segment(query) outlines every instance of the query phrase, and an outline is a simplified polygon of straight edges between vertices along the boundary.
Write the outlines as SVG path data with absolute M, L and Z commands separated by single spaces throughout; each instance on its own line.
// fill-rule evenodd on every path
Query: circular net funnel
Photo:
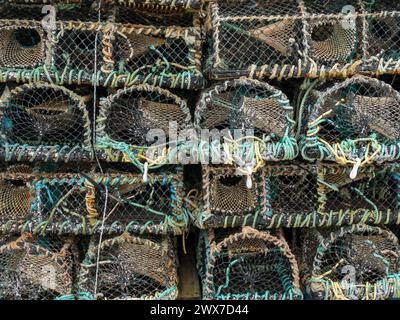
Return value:
M 48 300 L 72 293 L 74 265 L 74 248 L 72 240 L 68 239 L 63 241 L 47 237 L 37 237 L 33 238 L 30 234 L 23 234 L 21 237 L 13 241 L 9 238 L 0 245 L 0 272 L 2 276 L 0 282 L 0 295 L 1 299 L 10 300 Z
M 355 164 L 357 158 L 361 160 L 362 164 L 383 160 L 390 161 L 398 157 L 395 150 L 400 137 L 400 128 L 397 119 L 400 114 L 400 94 L 389 85 L 376 79 L 362 76 L 357 76 L 335 84 L 319 94 L 318 99 L 314 105 L 310 106 L 312 110 L 307 125 L 307 133 L 303 141 L 302 154 L 307 159 L 332 160 L 341 163 Z
M 320 299 L 363 300 L 378 300 L 390 298 L 398 298 L 399 274 L 399 246 L 397 237 L 391 232 L 385 229 L 363 225 L 355 225 L 332 231 L 311 231 L 305 236 L 302 244 L 303 252 L 303 259 L 310 270 L 304 279 L 308 292 L 315 298 Z
M 17 221 L 21 220 L 26 219 L 30 212 L 31 203 L 33 195 L 28 181 L 25 181 L 21 179 L 0 179 L 0 220 L 6 222 L 12 220 Z
M 100 115 L 97 122 L 97 128 L 98 136 L 102 138 L 107 137 L 111 142 L 122 143 L 128 146 L 145 146 L 154 143 L 152 133 L 164 133 L 167 139 L 170 126 L 179 131 L 191 127 L 191 118 L 189 110 L 185 102 L 178 97 L 165 90 L 147 85 L 139 85 L 120 90 L 115 94 L 110 96 L 101 102 L 100 111 Z
M 123 234 L 123 235 L 105 240 L 99 245 L 97 240 L 93 239 L 80 272 L 80 290 L 90 292 L 98 299 L 113 300 L 150 299 L 165 300 L 176 299 L 178 293 L 177 284 L 177 263 L 175 249 L 170 238 L 141 238 Z M 98 276 L 96 282 L 96 266 L 98 266 Z M 100 257 L 97 263 L 97 255 L 100 248 Z
M 66 88 L 49 84 L 36 83 L 24 85 L 16 88 L 10 92 L 9 96 L 0 103 L 1 117 L 2 121 L 1 128 L 1 134 L 3 139 L 10 144 L 24 144 L 37 146 L 46 145 L 57 145 L 78 146 L 86 148 L 90 148 L 90 124 L 87 111 L 85 105 L 84 99 Z
M 315 20 L 311 19 L 309 27 L 310 29 L 310 58 L 317 62 L 324 64 L 344 64 L 351 61 L 356 52 L 358 40 L 355 21 L 353 24 L 348 23 L 344 25 L 344 19 L 341 17 L 337 19 L 327 19 L 325 20 L 321 19 Z
M 46 57 L 45 50 L 45 37 L 44 32 L 40 26 L 20 25 L 0 25 L 0 67 L 7 68 L 33 68 L 44 63 Z
M 208 90 L 203 93 L 196 107 L 195 116 L 195 125 L 199 130 L 208 129 L 212 133 L 218 129 L 222 136 L 230 135 L 229 139 L 236 139 L 245 137 L 249 140 L 260 139 L 263 141 L 262 145 L 261 156 L 266 160 L 290 159 L 297 153 L 296 144 L 294 137 L 294 113 L 289 101 L 283 92 L 267 84 L 256 80 L 246 79 L 238 79 L 240 80 L 227 81 Z M 270 148 L 277 150 L 274 146 L 278 144 L 285 145 L 279 151 L 273 152 L 265 150 Z M 246 141 L 242 146 L 247 148 Z
M 280 234 L 276 236 L 266 232 L 262 232 L 246 227 L 241 233 L 234 230 L 219 230 L 204 232 L 200 236 L 198 252 L 198 264 L 203 283 L 203 298 L 212 299 L 281 300 L 302 299 L 302 294 L 300 290 L 297 262 L 288 245 Z
M 265 183 L 263 171 L 258 172 L 251 177 L 250 182 L 248 176 L 242 175 L 233 168 L 224 166 L 203 166 L 203 192 L 201 204 L 196 210 L 194 214 L 196 225 L 201 228 L 233 227 L 239 225 L 250 225 L 259 224 L 266 219 L 265 215 L 266 211 L 266 196 Z

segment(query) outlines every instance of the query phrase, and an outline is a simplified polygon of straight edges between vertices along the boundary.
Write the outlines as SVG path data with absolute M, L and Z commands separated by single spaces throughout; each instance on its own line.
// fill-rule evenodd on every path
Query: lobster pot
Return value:
M 163 158 L 163 152 L 167 152 L 166 146 L 169 141 L 170 152 L 177 156 L 175 161 L 179 160 L 178 154 L 171 151 L 177 151 L 181 144 L 177 142 L 180 134 L 184 129 L 192 129 L 192 125 L 190 111 L 185 101 L 163 89 L 146 85 L 140 85 L 122 89 L 103 100 L 100 105 L 100 113 L 97 119 L 96 132 L 97 132 L 96 149 L 100 152 L 113 153 L 114 157 L 107 157 L 107 161 L 127 161 L 140 166 L 144 157 L 156 161 L 178 163 L 167 156 Z
M 391 2 L 387 0 L 374 2 L 369 9 L 369 13 L 365 18 L 366 23 L 365 30 L 365 34 L 366 38 L 365 47 L 366 54 L 371 57 L 378 57 L 377 61 L 371 65 L 375 68 L 379 62 L 384 62 L 386 65 L 385 69 L 390 71 L 398 69 L 393 64 L 398 62 L 400 53 L 400 6 L 398 2 Z M 387 14 L 389 10 L 390 14 Z
M 285 165 L 269 165 L 249 177 L 230 167 L 203 166 L 203 194 L 199 206 L 194 212 L 195 224 L 201 228 L 229 228 L 239 226 L 251 226 L 261 228 L 274 228 L 283 226 L 294 227 L 311 215 L 316 213 L 318 205 L 318 195 L 317 174 L 315 166 Z
M 326 165 L 319 168 L 319 212 L 329 215 L 346 215 L 360 218 L 360 222 L 388 223 L 388 221 L 393 222 L 398 219 L 399 207 L 399 199 L 398 194 L 400 177 L 397 169 L 390 166 L 384 167 L 366 167 L 361 169 L 355 179 L 350 177 L 352 169 L 343 167 L 338 165 L 330 166 Z M 351 220 L 347 222 L 351 223 Z
M 39 6 L 23 6 L 17 5 L 0 7 L 0 39 L 4 39 L 0 45 L 0 70 L 6 79 L 22 81 L 43 80 L 58 84 L 69 83 L 86 84 L 119 87 L 145 83 L 169 88 L 188 89 L 202 88 L 205 83 L 201 70 L 202 35 L 199 13 L 180 12 L 164 17 L 152 11 L 141 12 L 137 9 L 118 5 L 114 6 L 101 6 L 99 13 L 98 6 L 94 5 L 67 4 L 58 11 L 54 22 L 51 12 L 44 18 Z M 100 13 L 101 21 L 97 21 Z
M 211 43 L 207 65 L 207 69 L 213 79 L 224 79 L 252 75 L 258 78 L 341 77 L 345 77 L 362 71 L 366 73 L 391 73 L 398 69 L 397 63 L 399 58 L 399 27 L 400 17 L 398 4 L 387 1 L 377 1 L 377 3 L 366 4 L 358 0 L 343 1 L 327 0 L 322 3 L 315 0 L 293 1 L 289 0 L 255 1 L 224 1 L 213 2 L 208 5 L 208 16 L 207 31 Z
M 198 246 L 198 268 L 203 286 L 203 298 L 221 300 L 287 300 L 302 299 L 302 294 L 300 290 L 298 268 L 296 260 L 284 238 L 279 232 L 275 235 L 266 232 L 262 232 L 246 227 L 242 231 L 234 230 L 217 230 L 201 231 Z
M 203 166 L 203 198 L 194 216 L 196 225 L 202 228 L 232 227 L 244 225 L 260 225 L 268 222 L 266 203 L 266 191 L 264 178 L 262 172 L 259 172 L 250 178 L 237 172 L 234 168 L 223 166 Z
M 294 113 L 293 108 L 284 93 L 266 83 L 255 80 L 242 78 L 237 80 L 227 81 L 208 90 L 203 93 L 196 107 L 195 116 L 195 126 L 200 130 L 208 130 L 208 140 L 200 141 L 208 147 L 200 149 L 202 159 L 208 157 L 214 165 L 231 161 L 240 166 L 250 163 L 263 160 L 270 161 L 290 160 L 296 157 L 298 151 L 296 141 L 294 137 Z M 230 150 L 229 155 L 224 145 Z
M 149 175 L 144 183 L 142 175 L 128 174 L 98 174 L 80 175 L 64 174 L 50 175 L 34 181 L 35 197 L 32 207 L 33 215 L 37 220 L 42 222 L 40 228 L 48 230 L 57 230 L 62 233 L 100 233 L 104 223 L 104 230 L 111 234 L 126 231 L 141 233 L 166 234 L 180 234 L 187 229 L 188 215 L 183 203 L 183 184 L 181 175 L 169 173 L 162 173 L 158 175 Z
M 35 159 L 37 155 L 43 159 L 54 158 L 52 159 L 62 158 L 66 162 L 73 153 L 91 153 L 91 132 L 88 112 L 85 105 L 85 98 L 76 94 L 67 88 L 51 84 L 39 83 L 33 83 L 16 87 L 4 96 L 0 103 L 0 113 L 1 121 L 0 134 L 3 147 L 8 155 L 6 160 L 17 159 L 16 161 Z
M 303 253 L 303 262 L 306 266 L 304 280 L 308 292 L 314 299 L 339 300 L 379 300 L 399 297 L 399 249 L 398 238 L 391 232 L 383 228 L 364 225 L 354 225 L 334 230 L 319 231 L 310 229 L 304 236 L 302 247 Z
M 362 165 L 378 162 L 391 161 L 399 158 L 399 148 L 400 128 L 397 122 L 400 111 L 400 94 L 389 85 L 376 79 L 362 76 L 357 76 L 338 83 L 319 93 L 319 97 L 315 104 L 303 108 L 311 110 L 306 129 L 306 133 L 301 142 L 301 150 L 303 158 L 310 160 L 317 160 L 333 161 L 341 164 Z
M 72 238 L 54 238 L 46 236 L 33 236 L 29 233 L 25 233 L 16 239 L 10 236 L 6 236 L 0 242 L 0 298 L 6 300 L 52 300 L 66 295 L 70 295 L 73 291 L 74 275 L 76 267 L 76 248 Z
M 120 236 L 109 238 L 99 243 L 97 238 L 93 239 L 80 270 L 79 287 L 81 292 L 90 292 L 96 299 L 113 300 L 135 300 L 139 299 L 170 300 L 176 299 L 178 295 L 178 285 L 177 270 L 178 264 L 175 246 L 172 240 L 167 237 L 135 237 L 125 233 Z M 98 260 L 98 252 L 101 252 Z

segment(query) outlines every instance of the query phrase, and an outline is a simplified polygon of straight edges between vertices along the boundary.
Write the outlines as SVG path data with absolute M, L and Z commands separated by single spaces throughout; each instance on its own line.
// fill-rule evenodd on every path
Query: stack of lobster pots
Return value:
M 346 300 L 398 298 L 400 285 L 398 232 L 394 225 L 399 223 L 399 185 L 400 127 L 398 123 L 400 112 L 400 87 L 395 75 L 399 71 L 400 29 L 400 4 L 387 1 L 319 1 L 313 0 L 221 1 L 207 3 L 205 25 L 209 48 L 203 71 L 214 84 L 202 94 L 196 107 L 194 122 L 198 129 L 216 129 L 220 134 L 219 139 L 211 138 L 207 155 L 211 160 L 202 166 L 202 199 L 193 214 L 195 225 L 204 230 L 200 233 L 198 245 L 198 268 L 203 287 L 203 297 L 210 299 L 341 299 Z
M 123 0 L 95 1 L 75 0 L 63 1 L 9 0 L 0 6 L 1 152 L 2 168 L 0 184 L 0 299 L 175 299 L 178 295 L 178 265 L 176 236 L 184 234 L 189 225 L 189 210 L 183 182 L 183 167 L 177 159 L 178 130 L 193 130 L 191 113 L 184 96 L 189 96 L 188 91 L 204 87 L 205 81 L 201 71 L 202 28 L 200 22 L 200 3 L 193 1 L 149 1 Z M 169 147 L 170 139 L 177 147 Z
M 272 300 L 326 299 L 360 300 L 400 298 L 400 234 L 396 225 L 400 223 L 400 84 L 395 75 L 400 72 L 400 4 L 392 1 L 331 0 L 0 0 L 0 299 L 175 299 L 179 297 L 179 247 L 189 231 L 197 237 L 196 247 L 186 246 L 186 251 L 195 253 L 203 299 Z

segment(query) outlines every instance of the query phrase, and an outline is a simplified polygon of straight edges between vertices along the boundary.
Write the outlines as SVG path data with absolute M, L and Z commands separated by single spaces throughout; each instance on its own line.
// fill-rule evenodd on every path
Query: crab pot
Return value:
M 178 264 L 175 246 L 171 238 L 165 237 L 136 237 L 125 233 L 116 237 L 110 237 L 100 243 L 97 238 L 93 238 L 85 259 L 81 266 L 79 281 L 80 292 L 88 292 L 97 299 L 112 300 L 136 300 L 140 299 L 169 300 L 177 299 L 178 294 L 178 283 L 177 272 Z M 98 251 L 100 255 L 98 260 Z
M 355 165 L 359 160 L 361 165 L 373 163 L 397 160 L 400 156 L 399 148 L 400 128 L 397 122 L 400 111 L 400 94 L 389 85 L 376 79 L 363 76 L 356 76 L 341 82 L 335 83 L 324 91 L 318 93 L 319 96 L 315 104 L 304 107 L 310 110 L 310 115 L 307 122 L 306 133 L 301 140 L 300 147 L 303 158 L 310 160 L 319 160 L 332 161 L 337 163 Z
M 248 180 L 247 176 L 239 174 L 234 168 L 223 166 L 203 166 L 203 197 L 200 207 L 194 216 L 196 225 L 203 228 L 231 227 L 245 225 L 257 225 L 262 224 L 267 217 L 266 198 L 266 190 L 262 172 L 255 174 L 251 179 L 251 185 L 248 185 Z
M 341 215 L 345 214 L 363 217 L 360 222 L 369 222 L 381 220 L 381 223 L 388 220 L 393 222 L 398 215 L 399 209 L 398 193 L 399 185 L 399 176 L 398 169 L 389 166 L 385 167 L 368 167 L 362 168 L 353 180 L 350 176 L 352 168 L 347 168 L 337 165 L 328 165 L 319 167 L 319 210 L 329 215 L 334 212 Z M 387 218 L 382 220 L 382 215 Z
M 51 15 L 46 16 L 43 25 L 40 5 L 33 6 L 21 5 L 4 6 L 0 8 L 0 37 L 1 41 L 0 48 L 0 71 L 8 81 L 23 81 L 42 80 L 58 84 L 86 84 L 109 87 L 122 87 L 145 83 L 162 87 L 182 89 L 198 89 L 204 87 L 205 81 L 201 71 L 202 47 L 202 34 L 199 13 L 182 10 L 168 9 L 175 12 L 171 15 L 161 15 L 151 9 L 142 11 L 137 8 L 118 4 L 101 6 L 99 12 L 95 2 L 92 7 L 86 4 L 67 4 L 57 12 L 56 21 L 51 21 Z M 146 2 L 143 6 L 153 7 Z M 97 21 L 100 13 L 101 21 Z
M 398 238 L 391 232 L 383 228 L 364 225 L 354 225 L 334 230 L 327 230 L 319 231 L 310 229 L 303 237 L 303 262 L 308 269 L 303 279 L 309 294 L 315 299 L 338 300 L 380 300 L 392 298 L 399 298 L 399 248 Z
M 198 244 L 198 269 L 203 285 L 203 299 L 230 300 L 289 300 L 302 299 L 302 294 L 299 283 L 299 272 L 296 260 L 281 233 L 274 234 L 259 231 L 246 227 L 242 231 L 218 229 L 201 232 Z
M 2 147 L 8 150 L 8 157 L 19 156 L 30 152 L 31 160 L 45 152 L 49 158 L 59 151 L 67 155 L 63 160 L 68 161 L 68 155 L 79 150 L 87 153 L 91 153 L 91 131 L 88 113 L 85 104 L 85 98 L 76 94 L 67 88 L 51 84 L 35 83 L 19 86 L 2 96 L 6 96 L 0 103 L 0 109 L 1 125 L 0 134 L 2 142 Z
M 295 227 L 302 221 L 317 212 L 318 206 L 318 195 L 317 174 L 315 166 L 285 165 L 269 165 L 251 176 L 244 175 L 233 168 L 222 166 L 203 166 L 203 194 L 200 204 L 193 214 L 196 225 L 201 228 L 228 228 L 242 226 L 250 226 L 260 228 Z M 309 219 L 308 223 L 314 221 Z
M 114 151 L 115 157 L 109 157 L 107 161 L 118 161 L 122 159 L 135 164 L 141 162 L 143 148 L 146 157 L 156 160 L 163 155 L 161 151 L 169 141 L 169 149 L 179 148 L 178 137 L 182 130 L 192 128 L 190 111 L 184 100 L 166 90 L 146 85 L 139 85 L 123 89 L 101 101 L 99 114 L 96 127 L 97 136 L 96 145 L 97 150 Z M 168 155 L 163 161 L 170 160 L 173 164 L 174 159 L 169 159 Z M 176 161 L 180 160 L 177 156 Z
M 398 71 L 399 49 L 399 27 L 400 17 L 398 4 L 387 1 L 381 1 L 366 5 L 357 0 L 344 1 L 328 0 L 323 3 L 315 0 L 293 1 L 289 0 L 255 1 L 227 1 L 211 2 L 208 6 L 207 32 L 211 43 L 206 68 L 211 77 L 215 79 L 225 79 L 251 75 L 260 79 L 264 78 L 339 77 L 345 78 L 361 71 L 368 74 L 385 73 L 393 73 Z
M 248 163 L 255 161 L 256 155 L 260 153 L 260 158 L 266 161 L 278 161 L 294 159 L 298 152 L 297 145 L 294 135 L 294 111 L 286 95 L 278 89 L 263 82 L 255 80 L 242 78 L 237 80 L 227 81 L 213 87 L 202 94 L 195 111 L 195 126 L 199 129 L 209 130 L 210 134 L 209 141 L 204 141 L 208 147 L 200 150 L 202 158 L 209 157 L 215 164 L 221 156 L 221 161 L 226 161 L 233 157 L 233 161 L 242 167 L 241 162 Z M 236 149 L 230 156 L 219 150 L 222 156 L 214 151 L 216 142 L 222 145 L 228 145 L 230 150 Z M 219 129 L 220 136 L 212 135 Z M 249 155 L 253 155 L 252 159 Z
M 188 215 L 183 203 L 184 198 L 182 176 L 177 174 L 161 173 L 157 175 L 149 174 L 145 183 L 142 175 L 136 174 L 93 174 L 83 175 L 63 174 L 49 175 L 34 181 L 35 197 L 32 207 L 32 215 L 40 222 L 40 229 L 68 233 L 72 232 L 88 234 L 101 232 L 103 226 L 106 233 L 112 234 L 126 231 L 139 233 L 166 234 L 180 234 L 187 229 L 188 221 Z
M 30 233 L 25 233 L 18 238 L 7 236 L 0 241 L 0 298 L 3 300 L 52 300 L 72 293 L 74 289 L 73 285 L 76 269 L 76 249 L 75 244 L 72 238 L 56 238 L 45 236 L 33 237 Z

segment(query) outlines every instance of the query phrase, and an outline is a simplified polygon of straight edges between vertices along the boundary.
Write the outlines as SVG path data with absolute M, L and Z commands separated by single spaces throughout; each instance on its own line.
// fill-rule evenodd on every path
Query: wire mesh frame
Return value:
M 97 239 L 92 239 L 84 261 L 81 266 L 79 280 L 79 288 L 81 292 L 88 292 L 97 299 L 114 300 L 175 300 L 178 295 L 178 279 L 177 272 L 178 264 L 176 250 L 170 238 L 164 237 L 158 239 L 133 236 L 125 233 L 121 235 L 104 240 L 100 245 Z M 99 271 L 98 275 L 97 288 L 95 286 L 95 276 L 97 261 L 97 256 L 100 248 Z
M 303 158 L 310 161 L 315 160 L 333 161 L 342 164 L 355 164 L 359 158 L 362 166 L 376 162 L 394 161 L 400 157 L 399 133 L 395 125 L 400 105 L 400 93 L 393 89 L 390 85 L 376 79 L 358 75 L 330 87 L 319 96 L 315 104 L 311 108 L 310 116 L 307 123 L 305 136 L 301 137 L 300 146 L 301 153 Z
M 19 230 L 23 229 L 35 232 L 49 232 L 61 234 L 69 233 L 80 234 L 96 234 L 102 231 L 103 214 L 105 214 L 104 226 L 103 230 L 107 234 L 115 234 L 123 232 L 181 235 L 188 227 L 188 214 L 184 205 L 183 181 L 181 175 L 164 173 L 166 174 L 150 175 L 144 183 L 142 175 L 123 175 L 119 174 L 101 175 L 54 175 L 32 181 L 35 194 L 31 207 L 32 221 L 27 221 L 19 225 L 7 225 L 11 228 Z
M 122 161 L 134 163 L 139 169 L 143 170 L 143 160 L 147 157 L 142 153 L 145 151 L 151 151 L 146 136 L 151 129 L 162 130 L 168 137 L 170 122 L 177 122 L 177 131 L 184 129 L 192 129 L 192 124 L 190 111 L 185 101 L 177 96 L 164 89 L 148 85 L 137 85 L 122 89 L 100 102 L 99 115 L 96 121 L 96 142 L 95 147 L 97 151 L 104 151 L 108 154 L 112 153 L 112 156 L 107 156 L 107 161 L 114 162 Z M 161 159 L 162 155 L 157 154 L 159 147 L 154 148 L 154 156 L 158 159 L 152 159 L 155 163 L 156 167 L 162 164 L 167 164 L 172 162 L 168 155 L 176 155 L 177 150 L 181 144 L 176 141 L 170 141 L 174 138 L 169 136 L 169 148 L 166 159 Z M 150 165 L 150 169 L 154 166 Z
M 251 76 L 259 79 L 270 78 L 341 77 L 345 78 L 358 73 L 362 73 L 374 75 L 379 74 L 394 73 L 398 72 L 398 44 L 387 40 L 386 29 L 396 30 L 400 15 L 397 4 L 386 2 L 374 9 L 374 5 L 368 6 L 361 0 L 341 2 L 336 5 L 334 1 L 323 4 L 313 0 L 309 1 L 300 0 L 298 1 L 272 1 L 266 6 L 259 1 L 240 2 L 211 2 L 208 7 L 208 19 L 207 28 L 212 42 L 207 65 L 207 72 L 212 79 L 226 79 L 241 76 Z M 354 12 L 348 13 L 349 5 Z M 377 42 L 386 43 L 376 47 Z M 334 47 L 340 43 L 343 48 Z M 333 10 L 327 7 L 336 6 Z M 389 15 L 391 20 L 387 22 Z
M 387 165 L 380 167 L 369 166 L 361 168 L 356 178 L 350 179 L 352 168 L 329 164 L 310 165 L 298 164 L 285 165 L 268 165 L 262 170 L 251 177 L 252 181 L 251 190 L 246 187 L 247 176 L 239 175 L 234 169 L 223 167 L 203 167 L 203 184 L 202 197 L 197 207 L 192 213 L 195 225 L 202 229 L 209 228 L 225 228 L 249 226 L 267 229 L 285 227 L 289 228 L 324 227 L 350 225 L 357 223 L 382 224 L 400 224 L 399 205 L 399 173 L 397 165 Z M 218 181 L 222 176 L 225 181 L 225 186 Z
M 247 227 L 240 232 L 234 232 L 225 236 L 221 231 L 215 230 L 202 231 L 199 240 L 197 253 L 199 274 L 202 280 L 203 288 L 203 299 L 230 300 L 242 299 L 249 300 L 293 300 L 302 299 L 299 280 L 299 272 L 296 259 L 285 240 L 282 236 L 275 236 L 267 232 L 263 232 Z M 275 260 L 267 262 L 268 258 Z
M 298 152 L 297 142 L 294 136 L 294 115 L 293 108 L 285 94 L 278 89 L 266 83 L 251 79 L 242 78 L 225 82 L 206 91 L 202 94 L 195 110 L 194 123 L 197 130 L 207 129 L 211 130 L 215 129 L 242 130 L 247 129 L 254 130 L 255 137 L 246 137 L 246 131 L 238 142 L 246 141 L 242 138 L 254 140 L 250 145 L 246 143 L 239 143 L 239 156 L 253 154 L 259 155 L 264 161 L 273 161 L 292 160 L 297 156 Z M 213 147 L 209 146 L 206 150 L 202 147 L 200 151 L 202 159 L 207 154 L 214 158 Z M 229 149 L 233 150 L 237 143 L 233 143 Z M 224 145 L 229 141 L 217 141 Z
M 312 261 L 312 265 L 309 265 L 310 271 L 304 278 L 308 292 L 316 299 L 365 300 L 379 300 L 399 297 L 399 252 L 400 248 L 398 238 L 389 230 L 375 226 L 359 224 L 341 228 L 336 231 L 330 232 L 324 236 L 314 229 L 314 239 L 309 241 L 318 241 L 314 244 L 308 242 L 307 247 L 315 246 L 315 251 L 307 254 Z
M 145 83 L 165 87 L 183 89 L 191 89 L 202 88 L 205 83 L 201 72 L 202 44 L 202 34 L 200 20 L 198 14 L 194 13 L 192 27 L 183 27 L 172 25 L 157 26 L 127 23 L 116 23 L 110 14 L 106 15 L 107 19 L 101 22 L 91 21 L 68 21 L 56 20 L 55 31 L 48 27 L 45 31 L 40 21 L 27 19 L 6 19 L 0 20 L 0 25 L 13 26 L 38 26 L 34 30 L 43 36 L 40 43 L 44 50 L 43 55 L 36 59 L 35 64 L 24 65 L 12 63 L 5 65 L 0 65 L 0 80 L 5 81 L 35 81 L 42 80 L 58 84 L 83 83 L 108 87 L 128 87 L 134 84 Z M 17 50 L 26 49 L 20 42 L 13 41 Z M 97 59 L 97 68 L 95 73 L 95 63 Z
M 22 299 L 35 300 L 48 300 L 57 299 L 72 294 L 75 289 L 75 274 L 77 267 L 78 260 L 76 243 L 72 237 L 56 239 L 46 236 L 34 237 L 28 233 L 24 233 L 17 239 L 5 236 L 5 240 L 1 242 L 0 249 L 0 272 L 2 275 L 0 283 L 0 298 L 8 300 L 18 300 Z
M 74 154 L 84 153 L 86 157 L 92 153 L 91 128 L 88 111 L 86 107 L 86 98 L 78 95 L 63 86 L 38 82 L 19 86 L 9 92 L 0 103 L 1 130 L 0 134 L 2 141 L 1 146 L 4 150 L 4 160 L 8 161 L 14 158 L 20 159 L 26 157 L 32 160 L 38 155 L 48 159 L 56 159 L 62 157 L 65 162 Z

